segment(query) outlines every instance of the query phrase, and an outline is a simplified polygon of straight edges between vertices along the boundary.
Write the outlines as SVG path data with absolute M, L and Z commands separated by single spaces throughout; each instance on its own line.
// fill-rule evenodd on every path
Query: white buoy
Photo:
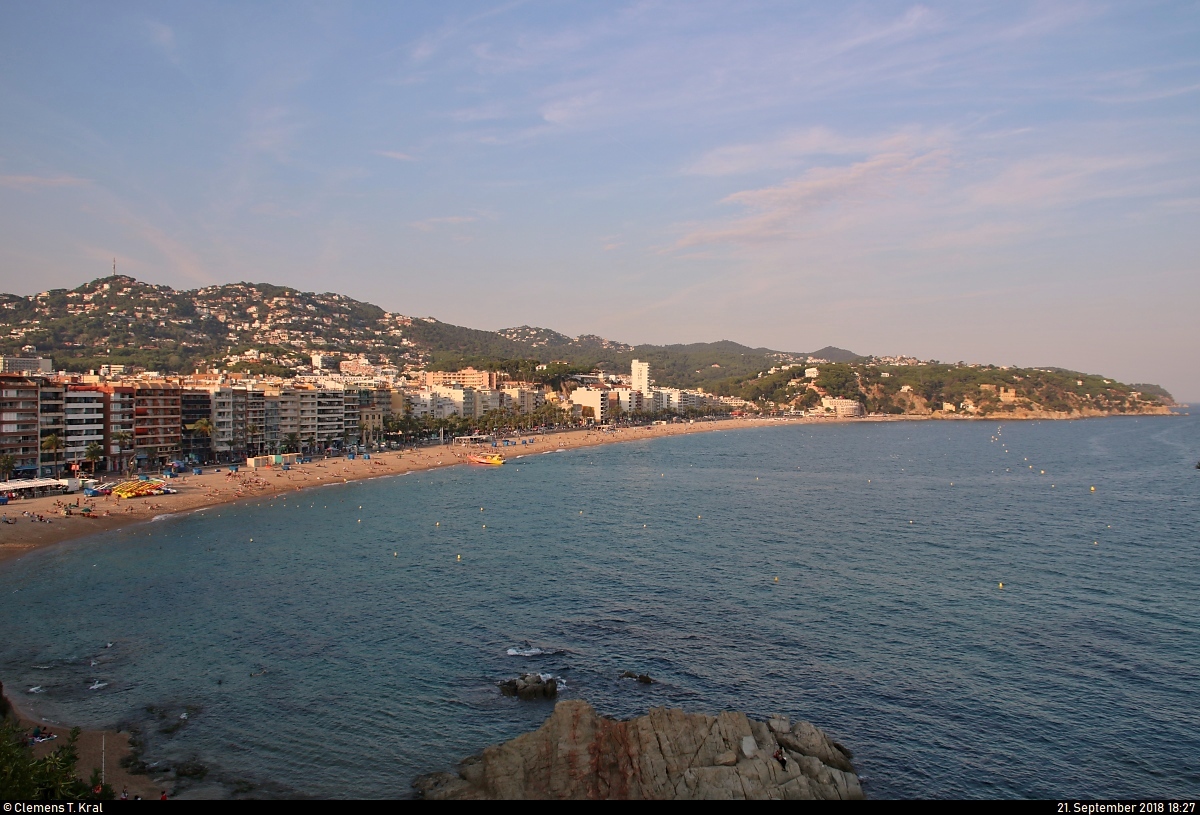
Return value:
M 1003 582 L 1000 582 L 999 585 L 999 589 L 1003 589 L 1004 587 L 1004 586 Z

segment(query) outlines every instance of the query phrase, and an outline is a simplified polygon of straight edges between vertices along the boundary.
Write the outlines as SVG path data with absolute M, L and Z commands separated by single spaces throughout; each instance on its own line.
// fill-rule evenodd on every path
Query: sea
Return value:
M 559 676 L 563 697 L 585 699 L 604 715 L 626 719 L 660 705 L 713 714 L 726 709 L 809 720 L 849 748 L 870 798 L 1195 798 L 1200 780 L 1200 417 L 1179 415 L 1060 421 L 914 421 L 802 424 L 741 428 L 526 456 L 499 467 L 458 467 L 318 488 L 161 519 L 40 550 L 0 566 L 0 678 L 15 701 L 55 721 L 91 727 L 137 726 L 151 772 L 183 766 L 192 774 L 182 794 L 281 797 L 407 798 L 417 774 L 452 769 L 460 759 L 541 725 L 554 704 L 502 697 L 497 683 L 527 671 Z M 653 685 L 620 678 L 624 670 L 652 676 Z

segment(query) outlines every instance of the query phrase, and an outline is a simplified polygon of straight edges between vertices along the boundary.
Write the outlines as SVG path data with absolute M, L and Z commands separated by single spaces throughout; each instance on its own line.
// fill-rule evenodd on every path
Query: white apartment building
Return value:
M 456 387 L 451 385 L 433 385 L 428 388 L 429 392 L 440 397 L 443 405 L 452 405 L 451 410 L 440 417 L 436 416 L 434 418 L 443 418 L 447 415 L 457 415 L 470 418 L 474 418 L 482 413 L 478 408 L 477 391 L 473 388 Z
M 133 450 L 134 422 L 134 395 L 132 386 L 106 389 L 107 404 L 107 438 L 108 442 L 107 453 L 111 462 L 117 462 L 124 454 Z M 123 445 L 120 440 L 122 434 L 126 434 L 126 440 Z
M 848 399 L 837 397 L 822 397 L 821 402 L 823 408 L 834 413 L 839 417 L 854 417 L 863 415 L 863 409 L 861 403 L 855 400 Z
M 394 414 L 403 415 L 406 406 L 411 415 L 418 419 L 430 418 L 436 420 L 459 414 L 461 402 L 456 403 L 452 397 L 439 394 L 428 388 L 420 388 L 394 392 L 392 406 Z
M 633 390 L 641 392 L 644 395 L 648 395 L 650 391 L 649 363 L 633 359 L 631 366 L 631 386 Z
M 628 413 L 643 410 L 643 406 L 645 402 L 644 392 L 632 387 L 621 387 L 612 389 L 611 394 L 614 396 L 622 411 Z
M 503 388 L 503 406 L 519 413 L 524 414 L 532 413 L 545 403 L 545 392 L 539 389 L 533 390 L 516 387 Z
M 597 389 L 589 387 L 580 387 L 570 393 L 570 402 L 581 409 L 589 408 L 596 423 L 604 423 L 608 421 L 609 415 L 609 389 Z
M 105 402 L 108 395 L 98 390 L 77 389 L 69 387 L 64 395 L 64 460 L 71 462 L 83 460 L 87 449 L 93 443 L 103 446 L 105 435 Z

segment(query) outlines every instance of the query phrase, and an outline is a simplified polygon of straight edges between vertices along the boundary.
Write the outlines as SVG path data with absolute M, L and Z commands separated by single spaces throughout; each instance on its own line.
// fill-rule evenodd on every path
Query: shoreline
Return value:
M 333 484 L 400 475 L 465 464 L 469 450 L 451 445 L 432 445 L 373 454 L 371 460 L 338 458 L 319 459 L 309 464 L 291 465 L 287 473 L 278 468 L 251 470 L 240 464 L 238 474 L 229 473 L 229 465 L 206 467 L 204 475 L 179 476 L 168 483 L 179 493 L 142 499 L 84 498 L 81 493 L 19 500 L 0 508 L 0 515 L 16 520 L 16 524 L 0 524 L 0 564 L 17 560 L 28 554 L 62 543 L 163 518 L 184 515 L 222 505 Z M 494 450 L 512 459 L 525 455 L 702 432 L 772 426 L 799 422 L 818 423 L 860 421 L 864 419 L 780 419 L 752 418 L 625 428 L 607 431 L 584 428 L 522 437 L 533 442 L 531 446 L 499 447 Z M 49 522 L 36 521 L 22 513 L 44 516 Z M 84 506 L 93 507 L 90 518 L 78 511 Z M 63 515 L 68 506 L 72 515 Z
M 154 779 L 147 775 L 135 775 L 121 765 L 122 760 L 134 753 L 133 736 L 131 732 L 114 729 L 89 730 L 81 728 L 76 746 L 78 758 L 76 765 L 76 775 L 87 783 L 93 769 L 101 769 L 104 781 L 110 785 L 118 797 L 125 788 L 131 797 L 140 796 L 144 800 L 157 800 L 162 792 L 172 786 L 167 779 Z M 4 690 L 4 686 L 0 682 L 0 714 L 6 705 L 22 732 L 28 732 L 35 726 L 50 730 L 58 738 L 32 745 L 34 758 L 43 758 L 66 744 L 72 726 L 47 721 L 35 715 L 14 701 Z
M 373 454 L 371 460 L 337 457 L 291 466 L 287 473 L 276 467 L 256 471 L 239 464 L 239 473 L 229 473 L 229 464 L 206 468 L 205 474 L 180 476 L 169 483 L 178 493 L 144 499 L 84 498 L 81 493 L 19 500 L 0 508 L 0 515 L 16 522 L 0 525 L 0 565 L 30 553 L 88 536 L 236 502 L 331 484 L 408 474 L 443 467 L 467 464 L 467 449 L 450 445 L 431 445 Z M 814 417 L 735 418 L 601 430 L 584 428 L 523 436 L 533 447 L 498 447 L 495 451 L 513 458 L 560 449 L 573 449 L 695 433 L 798 424 L 810 425 L 912 421 L 988 421 L 1105 418 L 1109 416 L 991 416 L 985 417 L 900 414 L 854 418 Z M 1174 413 L 1112 414 L 1134 416 L 1174 415 Z M 84 506 L 92 507 L 90 517 L 78 511 Z

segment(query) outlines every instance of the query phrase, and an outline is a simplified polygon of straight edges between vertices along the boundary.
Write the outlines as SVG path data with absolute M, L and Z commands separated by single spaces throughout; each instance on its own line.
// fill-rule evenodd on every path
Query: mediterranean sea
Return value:
M 1055 422 L 866 422 L 729 430 L 529 456 L 496 468 L 459 467 L 314 489 L 160 520 L 42 550 L 0 566 L 0 676 L 13 699 L 49 719 L 90 727 L 136 724 L 145 734 L 145 761 L 160 766 L 193 759 L 208 767 L 207 788 L 284 796 L 405 797 L 416 774 L 450 768 L 462 757 L 539 726 L 552 706 L 501 697 L 496 682 L 529 670 L 553 674 L 604 715 L 630 718 L 658 705 L 714 713 L 725 708 L 808 719 L 852 749 L 869 798 L 1195 798 L 1200 771 L 1200 418 L 1179 416 Z M 618 678 L 624 669 L 653 676 L 653 686 Z

